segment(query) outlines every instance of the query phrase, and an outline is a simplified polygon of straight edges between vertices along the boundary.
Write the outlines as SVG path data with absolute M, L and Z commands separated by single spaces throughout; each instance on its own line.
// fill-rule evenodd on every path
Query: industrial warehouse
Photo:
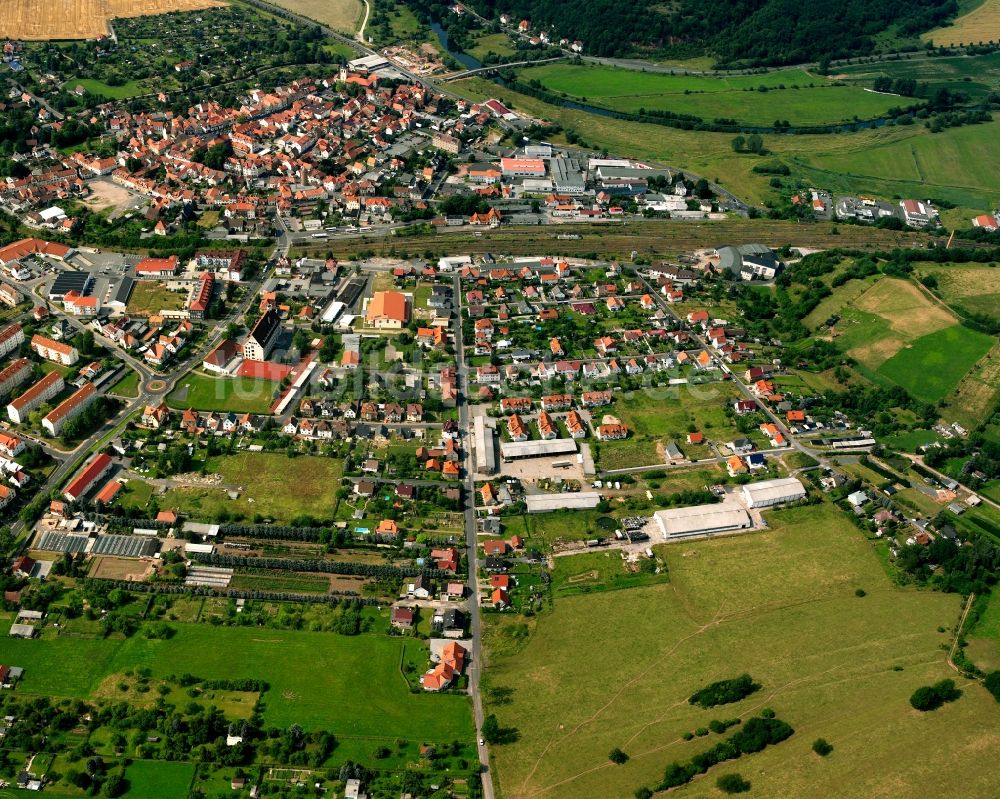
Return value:
M 742 496 L 748 508 L 761 508 L 800 500 L 806 496 L 806 490 L 800 481 L 793 477 L 750 483 L 743 486 L 741 490 Z
M 753 529 L 754 522 L 748 509 L 765 508 L 800 500 L 806 496 L 806 490 L 797 478 L 782 478 L 743 485 L 737 495 L 731 495 L 721 503 L 656 511 L 652 516 L 663 539 L 670 541 L 702 536 Z
M 740 504 L 728 501 L 718 504 L 661 510 L 654 512 L 654 518 L 664 539 L 673 540 L 752 528 L 752 521 L 746 510 Z

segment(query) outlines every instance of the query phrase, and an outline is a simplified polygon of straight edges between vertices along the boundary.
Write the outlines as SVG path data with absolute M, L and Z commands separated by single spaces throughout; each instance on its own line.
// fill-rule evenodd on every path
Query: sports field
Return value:
M 245 453 L 212 457 L 206 465 L 206 473 L 222 474 L 223 486 L 216 488 L 172 488 L 158 499 L 161 507 L 173 509 L 197 519 L 214 520 L 220 512 L 239 513 L 248 518 L 258 515 L 286 523 L 300 515 L 311 515 L 317 518 L 331 518 L 336 500 L 335 496 L 342 474 L 342 461 L 331 458 L 304 455 L 289 459 L 285 453 Z M 239 499 L 233 500 L 226 494 L 229 487 L 239 491 Z
M 524 624 L 491 616 L 486 638 L 492 654 L 486 677 L 487 712 L 496 714 L 502 727 L 517 728 L 518 741 L 492 749 L 502 796 L 562 799 L 597 796 L 629 798 L 638 787 L 657 783 L 666 765 L 710 748 L 718 736 L 684 742 L 682 735 L 715 719 L 744 718 L 768 706 L 796 729 L 793 737 L 778 746 L 740 759 L 733 767 L 753 784 L 752 795 L 780 799 L 859 797 L 905 799 L 958 792 L 967 797 L 992 799 L 1000 774 L 1000 764 L 982 754 L 1000 746 L 1000 706 L 978 685 L 964 681 L 947 667 L 942 647 L 961 610 L 960 596 L 898 589 L 889 581 L 870 545 L 837 510 L 826 504 L 769 514 L 772 531 L 710 541 L 657 547 L 669 566 L 669 584 L 556 599 L 554 609 Z M 695 709 L 686 699 L 698 687 L 748 671 L 763 689 L 742 702 L 709 710 Z M 961 699 L 932 714 L 915 713 L 907 700 L 916 687 L 948 677 L 956 679 L 963 691 Z M 713 797 L 717 769 L 675 793 L 689 797 Z M 822 760 L 809 749 L 818 736 L 834 745 L 834 754 Z M 490 688 L 512 688 L 510 704 L 489 704 Z M 618 746 L 631 757 L 624 766 L 610 764 L 607 753 Z
M 353 33 L 359 29 L 364 13 L 363 3 L 358 0 L 274 0 L 274 4 L 323 24 L 335 30 L 347 33 Z
M 1000 0 L 984 0 L 967 13 L 955 19 L 950 26 L 939 28 L 925 34 L 920 38 L 938 45 L 952 45 L 975 44 L 1000 40 Z
M 190 11 L 225 5 L 217 0 L 4 0 L 3 12 L 0 16 L 0 37 L 34 40 L 94 38 L 108 33 L 107 20 L 119 17 L 133 17 L 162 14 L 175 11 Z
M 711 77 L 640 72 L 601 66 L 582 66 L 558 63 L 525 69 L 521 74 L 522 80 L 537 81 L 550 90 L 576 100 L 623 112 L 637 112 L 641 109 L 667 111 L 698 116 L 707 120 L 719 118 L 733 119 L 745 124 L 770 125 L 776 120 L 786 120 L 798 125 L 821 125 L 880 116 L 891 108 L 907 104 L 899 98 L 872 93 L 858 86 L 835 86 L 827 79 L 796 68 L 753 76 Z
M 764 144 L 772 153 L 767 160 L 779 159 L 791 168 L 793 177 L 840 192 L 872 193 L 881 196 L 936 196 L 963 206 L 991 211 L 1000 192 L 1000 149 L 992 146 L 1000 134 L 1000 121 L 932 134 L 920 125 L 885 127 L 850 134 L 795 136 L 764 136 Z M 452 89 L 476 100 L 497 97 L 516 110 L 537 118 L 558 122 L 565 129 L 575 131 L 588 145 L 614 153 L 676 165 L 716 180 L 750 203 L 776 196 L 767 176 L 754 173 L 751 169 L 762 161 L 758 156 L 733 153 L 730 134 L 681 130 L 649 124 L 616 120 L 577 110 L 559 107 L 497 86 L 488 80 L 471 78 L 449 84 Z M 914 166 L 913 151 L 919 155 L 923 177 Z
M 25 666 L 25 677 L 18 691 L 57 697 L 89 697 L 107 675 L 148 667 L 154 678 L 190 673 L 206 679 L 264 678 L 271 686 L 264 699 L 264 722 L 284 729 L 297 722 L 306 730 L 327 730 L 337 735 L 370 736 L 374 739 L 415 738 L 426 741 L 468 740 L 472 735 L 470 706 L 465 696 L 412 694 L 399 668 L 404 645 L 402 639 L 379 635 L 341 636 L 335 634 L 171 623 L 177 632 L 168 640 L 151 640 L 139 635 L 126 640 L 71 640 L 63 638 L 28 641 L 5 638 L 0 641 L 0 660 Z
M 232 411 L 238 413 L 252 413 L 267 414 L 275 398 L 277 384 L 269 381 L 249 378 L 217 378 L 195 372 L 191 372 L 180 380 L 174 390 L 167 398 L 168 405 L 172 408 L 180 410 L 189 408 L 206 411 Z

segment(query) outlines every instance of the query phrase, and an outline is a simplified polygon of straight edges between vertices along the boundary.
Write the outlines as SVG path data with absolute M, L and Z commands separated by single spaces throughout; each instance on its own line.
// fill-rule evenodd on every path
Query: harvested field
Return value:
M 936 291 L 949 305 L 966 314 L 983 314 L 1000 321 L 1000 269 L 987 264 L 940 264 L 928 263 L 916 265 L 918 276 L 931 275 L 936 279 L 938 285 Z
M 931 41 L 936 45 L 952 46 L 1000 40 L 1000 0 L 987 0 L 970 12 L 957 18 L 952 25 L 927 32 L 922 38 L 926 41 Z
M 100 557 L 95 559 L 94 563 L 88 575 L 93 578 L 115 580 L 138 581 L 145 580 L 153 569 L 153 564 L 138 560 L 113 557 Z
M 888 321 L 892 329 L 907 338 L 916 338 L 953 325 L 957 319 L 945 308 L 931 302 L 920 288 L 908 281 L 892 278 L 888 278 L 877 282 L 854 300 L 853 304 L 861 310 L 879 315 Z
M 108 33 L 108 20 L 115 18 L 155 15 L 177 11 L 192 11 L 225 5 L 217 0 L 47 0 L 4 0 L 4 11 L 0 18 L 0 36 L 30 40 L 73 39 L 95 38 Z
M 282 7 L 339 31 L 347 33 L 353 33 L 359 28 L 363 13 L 363 4 L 358 0 L 275 0 L 275 5 Z

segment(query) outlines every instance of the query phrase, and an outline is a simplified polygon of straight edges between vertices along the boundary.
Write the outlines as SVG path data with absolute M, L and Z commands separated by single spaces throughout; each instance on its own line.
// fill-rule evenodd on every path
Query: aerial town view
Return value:
M 739 793 L 762 799 L 1000 799 L 1000 0 L 632 0 L 0 0 L 0 797 L 459 799 L 711 799 Z

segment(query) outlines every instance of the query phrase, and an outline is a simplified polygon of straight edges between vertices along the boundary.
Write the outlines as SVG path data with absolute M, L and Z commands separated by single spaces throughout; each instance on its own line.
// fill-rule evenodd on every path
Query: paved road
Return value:
M 469 383 L 463 343 L 463 322 L 460 278 L 456 276 L 453 280 L 456 314 L 453 327 L 459 388 L 459 397 L 457 403 L 459 415 L 459 427 L 466 439 L 461 449 L 465 479 L 464 484 L 464 509 L 468 572 L 470 629 L 472 634 L 473 655 L 469 673 L 469 691 L 473 700 L 479 758 L 481 762 L 484 799 L 495 799 L 488 749 L 482 737 L 484 714 L 480 685 L 483 663 L 483 656 L 478 570 L 477 523 L 475 509 L 474 465 L 471 450 L 471 423 L 468 403 Z

